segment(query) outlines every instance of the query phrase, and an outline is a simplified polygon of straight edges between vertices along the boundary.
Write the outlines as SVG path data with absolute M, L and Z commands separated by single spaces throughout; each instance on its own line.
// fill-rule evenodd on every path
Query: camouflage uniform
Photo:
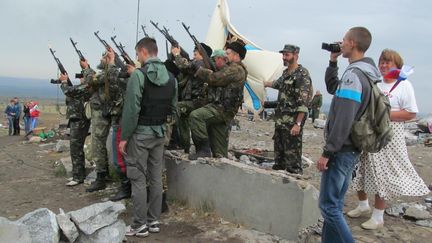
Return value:
M 114 93 L 117 90 L 111 85 L 117 81 L 119 70 L 115 65 L 100 65 L 103 66 L 101 73 L 97 74 L 90 68 L 84 70 L 84 77 L 88 82 L 92 89 L 92 95 L 90 99 L 92 126 L 91 134 L 92 132 L 92 158 L 96 165 L 96 171 L 99 179 L 104 179 L 108 173 L 108 163 L 106 143 L 111 123 L 111 114 L 113 106 L 112 97 L 115 97 Z
M 320 109 L 322 105 L 322 101 L 323 99 L 321 94 L 317 95 L 315 95 L 312 100 L 311 105 L 312 114 L 311 112 L 312 123 L 313 122 L 318 118 L 320 113 Z
M 194 76 L 196 68 L 200 67 L 204 65 L 203 61 L 189 61 L 178 54 L 175 58 L 175 63 L 182 73 L 182 77 L 179 83 L 179 87 L 181 91 L 180 96 L 180 102 L 178 102 L 178 115 L 176 119 L 177 124 L 177 128 L 179 131 L 180 142 L 186 152 L 189 152 L 190 144 L 190 133 L 189 116 L 191 112 L 205 105 L 207 102 L 205 92 L 206 94 L 206 86 L 204 82 L 200 79 Z
M 247 76 L 247 71 L 245 66 L 241 63 L 231 63 L 219 71 L 215 72 L 202 68 L 198 70 L 196 75 L 203 80 L 209 85 L 211 103 L 203 107 L 193 111 L 190 115 L 190 122 L 193 142 L 197 148 L 197 151 L 206 146 L 210 146 L 214 157 L 227 157 L 228 149 L 228 126 L 236 114 L 243 101 L 243 91 Z
M 301 123 L 300 130 L 300 134 L 297 136 L 291 136 L 291 130 L 296 123 L 298 113 L 302 112 L 307 113 L 308 111 L 309 102 L 312 96 L 312 82 L 308 70 L 299 65 L 297 69 L 289 75 L 288 69 L 285 69 L 281 77 L 273 83 L 272 88 L 279 90 L 278 99 L 278 103 L 275 112 L 275 132 L 274 136 L 275 166 L 274 168 L 281 169 L 285 169 L 290 172 L 295 173 L 302 173 L 302 158 L 302 136 L 304 123 L 306 119 L 306 115 Z
M 89 100 L 90 94 L 89 88 L 87 84 L 82 84 L 73 86 L 69 86 L 64 83 L 61 86 L 61 88 L 66 97 L 67 112 L 66 115 L 69 120 L 70 134 L 70 151 L 72 163 L 72 172 L 74 181 L 83 182 L 86 176 L 85 171 L 85 162 L 84 147 L 85 139 L 88 134 L 90 122 L 85 115 L 84 106 L 84 102 Z

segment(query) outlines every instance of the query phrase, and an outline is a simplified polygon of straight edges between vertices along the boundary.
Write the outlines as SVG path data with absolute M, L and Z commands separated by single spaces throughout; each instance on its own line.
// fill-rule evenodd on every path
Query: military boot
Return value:
M 93 182 L 86 190 L 86 192 L 92 192 L 105 189 L 106 187 L 106 183 L 105 181 L 106 177 L 106 173 L 97 173 L 97 176 L 96 181 Z
M 131 197 L 131 184 L 129 179 L 128 178 L 124 178 L 121 182 L 121 184 L 118 190 L 117 194 L 112 197 L 109 198 L 109 200 L 113 201 L 117 201 Z
M 206 142 L 202 144 L 196 144 L 196 153 L 194 154 L 190 154 L 188 158 L 190 159 L 188 160 L 196 160 L 201 157 L 202 158 L 207 157 L 211 157 L 211 150 L 208 142 Z

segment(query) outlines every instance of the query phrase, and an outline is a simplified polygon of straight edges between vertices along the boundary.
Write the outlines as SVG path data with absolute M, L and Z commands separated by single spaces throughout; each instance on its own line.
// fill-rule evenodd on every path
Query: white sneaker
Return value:
M 368 209 L 364 210 L 362 210 L 358 207 L 348 212 L 347 215 L 348 216 L 351 218 L 357 218 L 361 216 L 365 216 L 371 213 L 371 211 L 370 206 Z
M 148 228 L 146 224 L 145 224 L 141 226 L 140 227 L 135 229 L 131 226 L 129 226 L 127 227 L 125 235 L 128 236 L 145 237 L 147 237 L 149 234 Z
M 65 185 L 70 187 L 78 185 L 83 183 L 83 182 L 72 180 L 70 181 L 67 183 L 65 183 L 67 184 Z
M 367 221 L 361 224 L 361 226 L 363 229 L 370 230 L 374 230 L 383 228 L 383 223 L 378 223 L 373 219 L 372 218 Z
M 152 233 L 159 233 L 160 231 L 160 222 L 158 221 L 151 221 L 153 222 L 149 223 L 149 232 Z

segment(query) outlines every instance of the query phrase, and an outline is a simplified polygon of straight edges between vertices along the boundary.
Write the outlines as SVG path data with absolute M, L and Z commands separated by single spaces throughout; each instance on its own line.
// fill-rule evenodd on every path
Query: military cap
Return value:
M 225 51 L 221 49 L 217 49 L 216 51 L 215 49 L 212 55 L 212 57 L 226 57 L 226 55 Z
M 233 42 L 228 44 L 226 49 L 230 49 L 234 51 L 239 54 L 240 58 L 243 59 L 245 58 L 247 51 L 243 44 L 242 44 L 239 42 Z
M 200 43 L 203 48 L 209 57 L 211 56 L 213 51 L 211 47 L 210 47 L 204 43 Z M 195 47 L 194 51 L 198 50 L 197 49 L 197 47 Z
M 286 44 L 283 49 L 284 50 L 279 51 L 279 53 L 289 52 L 290 53 L 299 53 L 300 49 L 301 48 L 295 45 L 290 44 Z

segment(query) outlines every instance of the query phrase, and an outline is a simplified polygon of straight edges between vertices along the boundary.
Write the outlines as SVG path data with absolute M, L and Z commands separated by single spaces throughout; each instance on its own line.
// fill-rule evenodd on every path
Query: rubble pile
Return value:
M 395 204 L 385 210 L 386 214 L 395 217 L 402 217 L 406 219 L 413 220 L 415 221 L 417 225 L 425 227 L 432 227 L 432 214 L 429 212 L 432 208 L 432 204 L 428 203 L 424 205 L 417 203 L 402 203 L 400 204 Z
M 66 213 L 60 208 L 60 212 L 57 216 L 51 211 L 45 208 L 41 208 L 27 214 L 21 218 L 15 221 L 11 221 L 5 218 L 0 217 L 0 242 L 19 242 L 23 243 L 40 242 L 52 243 L 65 242 L 73 242 L 77 243 L 92 242 L 97 243 L 116 242 L 121 243 L 125 236 L 126 226 L 123 220 L 118 219 L 119 214 L 125 211 L 125 206 L 120 203 L 114 203 L 109 201 L 107 202 L 94 204 L 78 210 Z

